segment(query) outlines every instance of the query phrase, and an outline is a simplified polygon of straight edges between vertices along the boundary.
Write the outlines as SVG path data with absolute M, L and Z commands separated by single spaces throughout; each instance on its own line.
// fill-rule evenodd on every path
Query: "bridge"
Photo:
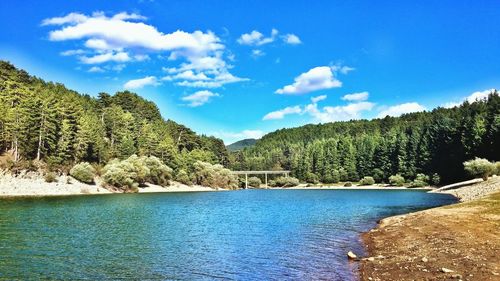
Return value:
M 268 185 L 268 175 L 281 174 L 282 174 L 286 177 L 288 177 L 288 176 L 291 171 L 287 170 L 282 170 L 278 171 L 232 171 L 232 173 L 239 176 L 240 175 L 245 175 L 245 187 L 247 190 L 248 186 L 248 175 L 265 175 L 265 186 L 267 189 Z

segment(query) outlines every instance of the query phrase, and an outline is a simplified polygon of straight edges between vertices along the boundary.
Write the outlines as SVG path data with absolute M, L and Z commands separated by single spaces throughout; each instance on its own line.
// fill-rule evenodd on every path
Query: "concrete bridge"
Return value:
M 287 178 L 290 172 L 289 170 L 282 170 L 280 171 L 232 171 L 232 173 L 239 176 L 240 175 L 245 175 L 245 186 L 246 190 L 248 187 L 248 175 L 265 175 L 265 187 L 268 187 L 268 175 L 281 174 L 283 174 Z

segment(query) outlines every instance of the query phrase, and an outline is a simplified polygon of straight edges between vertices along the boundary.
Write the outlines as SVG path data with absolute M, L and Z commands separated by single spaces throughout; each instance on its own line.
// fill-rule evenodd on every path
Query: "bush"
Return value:
M 278 187 L 293 187 L 298 185 L 299 184 L 299 180 L 297 178 L 291 177 L 277 177 L 273 182 L 273 186 Z
M 373 175 L 374 180 L 377 182 L 383 182 L 384 180 L 384 173 L 381 169 L 377 168 L 375 168 L 372 173 Z
M 366 176 L 364 177 L 360 180 L 359 185 L 371 185 L 375 184 L 375 181 L 373 177 L 369 176 Z
M 172 169 L 166 165 L 159 159 L 153 156 L 143 157 L 140 158 L 146 168 L 149 169 L 149 173 L 145 177 L 147 182 L 163 186 L 167 186 L 172 178 Z
M 398 174 L 397 174 L 389 177 L 389 181 L 390 185 L 395 186 L 403 186 L 405 182 L 405 181 L 404 177 Z
M 69 173 L 72 177 L 81 182 L 90 184 L 94 183 L 94 178 L 96 174 L 96 171 L 92 165 L 87 162 L 81 162 L 72 167 Z
M 260 178 L 256 177 L 251 177 L 249 178 L 248 179 L 248 185 L 252 187 L 257 187 L 257 188 L 261 186 L 262 182 L 261 182 Z
M 315 184 L 319 183 L 319 178 L 316 174 L 309 172 L 308 172 L 306 176 L 306 181 L 307 183 L 311 183 Z
M 500 161 L 496 161 L 498 162 L 495 162 L 495 174 L 498 176 L 500 176 Z
M 45 182 L 49 183 L 56 182 L 57 182 L 57 177 L 55 173 L 53 172 L 49 172 L 45 174 L 44 178 Z
M 188 185 L 192 185 L 192 182 L 189 176 L 185 170 L 181 169 L 177 172 L 177 175 L 175 176 L 175 180 L 181 183 Z
M 238 188 L 238 179 L 236 175 L 232 174 L 230 170 L 225 168 L 221 165 L 218 164 L 214 165 L 204 162 L 200 161 L 196 161 L 193 166 L 195 175 L 195 183 L 201 185 L 215 188 L 219 188 L 234 189 Z
M 136 167 L 132 163 L 125 160 L 121 161 L 114 159 L 107 164 L 103 169 L 103 175 L 102 177 L 105 184 L 115 187 L 123 189 L 127 191 L 129 190 L 136 191 L 139 185 Z
M 324 176 L 323 181 L 323 182 L 328 184 L 329 183 L 338 183 L 340 179 L 340 175 L 338 170 L 334 169 L 331 173 L 328 173 Z
M 482 180 L 487 180 L 489 176 L 495 172 L 496 168 L 495 164 L 494 164 L 490 162 L 486 159 L 478 158 L 476 157 L 474 160 L 470 160 L 463 163 L 465 171 L 469 174 L 474 177 L 480 177 L 484 179 Z
M 441 178 L 440 178 L 439 174 L 435 173 L 432 175 L 431 182 L 434 186 L 440 185 L 438 184 L 441 182 Z
M 417 174 L 415 179 L 411 182 L 410 187 L 423 187 L 428 186 L 429 178 L 427 175 L 423 174 Z
M 352 182 L 345 182 L 344 187 L 351 187 L 352 186 Z

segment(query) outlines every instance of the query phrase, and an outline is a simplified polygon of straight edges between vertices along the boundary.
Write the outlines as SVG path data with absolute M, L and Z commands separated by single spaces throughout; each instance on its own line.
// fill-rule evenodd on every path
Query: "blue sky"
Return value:
M 466 99 L 482 98 L 491 89 L 500 87 L 500 54 L 499 1 L 285 1 L 169 1 L 132 0 L 126 1 L 0 1 L 0 57 L 46 80 L 61 82 L 70 88 L 93 96 L 102 91 L 113 93 L 127 88 L 158 104 L 163 116 L 189 126 L 197 132 L 221 137 L 227 143 L 249 137 L 256 137 L 280 128 L 342 120 L 377 117 L 459 104 Z

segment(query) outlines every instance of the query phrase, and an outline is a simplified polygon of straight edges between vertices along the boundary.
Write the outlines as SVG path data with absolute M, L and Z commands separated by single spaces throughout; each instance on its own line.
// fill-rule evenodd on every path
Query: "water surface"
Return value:
M 48 279 L 125 280 L 298 280 L 356 280 L 354 263 L 349 263 L 345 256 L 347 251 L 363 252 L 363 247 L 359 240 L 359 234 L 372 228 L 380 218 L 450 203 L 454 201 L 450 196 L 417 191 L 333 190 L 245 190 L 234 192 L 141 194 L 130 194 L 19 199 L 0 199 L 0 280 Z

